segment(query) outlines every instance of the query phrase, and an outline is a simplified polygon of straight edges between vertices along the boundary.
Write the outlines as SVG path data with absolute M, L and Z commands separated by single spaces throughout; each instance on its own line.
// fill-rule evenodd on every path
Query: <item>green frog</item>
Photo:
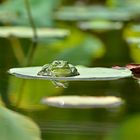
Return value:
M 50 64 L 47 64 L 42 67 L 41 72 L 40 70 L 37 74 L 42 76 L 46 76 L 59 77 L 66 77 L 79 75 L 79 73 L 76 68 L 76 67 L 71 64 L 70 64 L 66 61 L 60 60 L 56 60 L 54 61 Z
M 54 61 L 50 64 L 47 64 L 43 66 L 41 70 L 36 74 L 38 75 L 45 76 L 60 77 L 66 77 L 75 76 L 79 75 L 79 73 L 76 68 L 76 67 L 71 64 L 70 64 L 66 61 L 60 60 L 56 60 Z M 62 87 L 66 88 L 68 86 L 68 82 L 64 81 L 52 80 L 53 84 L 57 87 Z

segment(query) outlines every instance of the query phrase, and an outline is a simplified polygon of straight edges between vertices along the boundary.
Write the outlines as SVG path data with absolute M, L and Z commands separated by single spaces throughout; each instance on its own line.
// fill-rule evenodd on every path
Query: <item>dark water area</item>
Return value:
M 133 131 L 135 132 L 138 128 L 137 127 L 137 122 L 140 118 L 140 89 L 139 84 L 137 80 L 132 78 L 123 79 L 112 81 L 107 81 L 85 82 L 71 82 L 68 88 L 63 91 L 62 95 L 76 95 L 107 96 L 115 96 L 120 97 L 124 100 L 124 104 L 116 108 L 105 109 L 103 108 L 81 109 L 70 109 L 66 108 L 48 107 L 44 110 L 40 111 L 25 111 L 24 113 L 35 121 L 39 126 L 41 130 L 43 139 L 45 140 L 47 139 L 51 140 L 60 139 L 75 139 L 92 140 L 90 139 L 98 140 L 111 139 L 109 138 L 115 139 L 116 132 L 121 137 L 125 131 L 133 135 Z M 120 128 L 122 132 L 120 134 Z M 134 130 L 131 130 L 132 127 Z M 126 127 L 126 123 L 128 123 Z M 130 122 L 130 127 L 129 125 Z

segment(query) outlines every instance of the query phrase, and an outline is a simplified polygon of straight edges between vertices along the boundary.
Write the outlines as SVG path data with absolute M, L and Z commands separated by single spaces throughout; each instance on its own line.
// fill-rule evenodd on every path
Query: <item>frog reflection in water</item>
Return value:
M 59 77 L 67 77 L 79 75 L 78 71 L 77 70 L 73 65 L 68 63 L 67 61 L 60 60 L 56 60 L 54 61 L 50 64 L 47 64 L 42 67 L 41 72 L 40 70 L 37 74 L 42 76 L 46 76 Z M 66 88 L 68 85 L 69 84 L 65 81 L 52 80 L 53 83 L 58 87 L 62 87 Z

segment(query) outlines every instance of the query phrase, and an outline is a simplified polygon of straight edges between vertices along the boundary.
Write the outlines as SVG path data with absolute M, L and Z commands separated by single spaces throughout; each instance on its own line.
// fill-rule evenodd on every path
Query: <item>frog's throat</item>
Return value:
M 57 77 L 67 77 L 72 75 L 72 71 L 69 69 L 55 69 L 52 71 L 52 75 L 55 75 Z

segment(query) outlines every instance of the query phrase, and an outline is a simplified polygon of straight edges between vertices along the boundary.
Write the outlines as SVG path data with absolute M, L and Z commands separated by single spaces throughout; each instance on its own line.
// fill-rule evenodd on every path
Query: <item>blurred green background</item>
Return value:
M 106 81 L 70 82 L 68 89 L 59 88 L 55 88 L 53 84 L 49 81 L 41 80 L 24 80 L 11 76 L 6 72 L 13 67 L 23 67 L 28 60 L 27 58 L 33 43 L 32 36 L 29 37 L 28 30 L 19 30 L 23 27 L 31 27 L 26 6 L 24 0 L 0 0 L 0 78 L 0 94 L 2 105 L 10 109 L 30 117 L 39 127 L 41 131 L 41 136 L 43 140 L 53 140 L 57 139 L 74 140 L 140 140 L 140 92 L 139 79 L 130 78 L 113 81 Z M 32 16 L 36 29 L 47 28 L 52 35 L 51 37 L 46 35 L 45 37 L 38 36 L 37 45 L 33 52 L 33 56 L 31 60 L 30 66 L 40 66 L 58 59 L 62 60 L 66 60 L 75 65 L 83 65 L 89 67 L 110 67 L 118 65 L 122 67 L 130 63 L 140 63 L 140 0 L 53 0 L 29 0 L 29 3 Z M 116 109 L 71 109 L 55 108 L 40 104 L 43 97 L 54 96 L 59 95 L 81 95 L 104 96 L 116 96 L 120 97 L 125 101 L 124 105 Z M 15 29 L 9 33 L 9 26 Z M 56 29 L 61 29 L 58 31 L 60 35 L 56 33 Z M 62 33 L 65 29 L 66 33 Z M 0 121 L 2 121 L 1 116 L 0 117 Z M 1 139 L 1 131 L 0 136 Z

